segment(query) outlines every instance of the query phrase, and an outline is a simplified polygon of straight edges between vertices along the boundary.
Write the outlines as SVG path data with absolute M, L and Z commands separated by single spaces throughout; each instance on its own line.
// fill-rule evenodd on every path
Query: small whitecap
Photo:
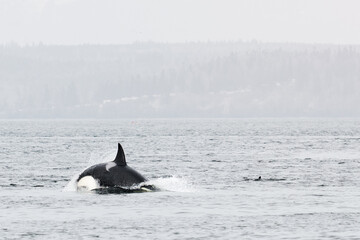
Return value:
M 154 185 L 162 190 L 168 191 L 179 192 L 195 192 L 195 187 L 184 178 L 172 176 L 172 177 L 159 178 L 150 180 L 151 181 L 146 182 L 146 184 Z

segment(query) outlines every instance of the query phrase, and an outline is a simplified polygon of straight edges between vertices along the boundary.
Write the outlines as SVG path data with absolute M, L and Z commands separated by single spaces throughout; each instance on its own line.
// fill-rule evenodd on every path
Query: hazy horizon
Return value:
M 203 117 L 360 117 L 360 96 L 357 91 L 360 87 L 360 16 L 358 12 L 360 1 L 352 0 L 200 0 L 195 1 L 185 0 L 135 0 L 131 1 L 117 0 L 0 0 L 0 118 L 108 118 Z
M 291 44 L 248 42 L 209 42 L 203 43 L 165 44 L 143 43 L 124 45 L 112 45 L 52 46 L 42 45 L 23 47 L 12 45 L 0 47 L 0 81 L 2 86 L 0 90 L 0 118 L 144 118 L 185 117 L 189 118 L 206 117 L 360 117 L 360 108 L 356 105 L 360 100 L 360 96 L 357 91 L 360 87 L 360 46 L 307 44 Z

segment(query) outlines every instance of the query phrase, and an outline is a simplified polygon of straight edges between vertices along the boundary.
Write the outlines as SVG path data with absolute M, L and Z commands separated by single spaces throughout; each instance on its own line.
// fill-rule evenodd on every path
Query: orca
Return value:
M 261 181 L 262 179 L 260 175 L 257 179 L 254 179 L 254 181 Z
M 87 190 L 94 191 L 100 193 L 118 193 L 141 192 L 151 191 L 155 190 L 155 187 L 151 185 L 146 185 L 147 179 L 138 172 L 132 168 L 128 166 L 125 158 L 125 154 L 122 147 L 120 143 L 118 143 L 118 151 L 116 156 L 114 160 L 106 163 L 102 163 L 94 165 L 88 168 L 80 174 L 77 180 L 77 189 L 81 191 L 82 190 Z

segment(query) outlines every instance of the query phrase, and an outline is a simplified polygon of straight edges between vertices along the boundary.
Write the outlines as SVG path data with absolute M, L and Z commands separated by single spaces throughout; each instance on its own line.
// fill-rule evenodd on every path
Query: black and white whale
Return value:
M 155 190 L 155 187 L 151 185 L 146 185 L 147 179 L 138 172 L 132 168 L 127 165 L 124 152 L 122 147 L 120 143 L 118 143 L 118 151 L 116 156 L 114 160 L 106 163 L 101 163 L 90 167 L 80 174 L 77 180 L 77 190 L 94 190 L 100 193 L 111 193 L 134 192 L 139 192 L 150 191 Z

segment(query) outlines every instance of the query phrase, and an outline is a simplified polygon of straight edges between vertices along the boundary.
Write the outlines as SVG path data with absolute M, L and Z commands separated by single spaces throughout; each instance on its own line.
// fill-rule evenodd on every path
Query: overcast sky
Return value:
M 266 42 L 294 42 L 317 43 L 360 44 L 360 0 L 354 0 L 130 0 L 126 1 L 120 0 L 0 0 L 0 44 L 15 42 L 22 44 L 42 43 L 49 44 L 110 44 L 129 43 L 141 41 L 170 42 L 240 40 L 256 40 Z

